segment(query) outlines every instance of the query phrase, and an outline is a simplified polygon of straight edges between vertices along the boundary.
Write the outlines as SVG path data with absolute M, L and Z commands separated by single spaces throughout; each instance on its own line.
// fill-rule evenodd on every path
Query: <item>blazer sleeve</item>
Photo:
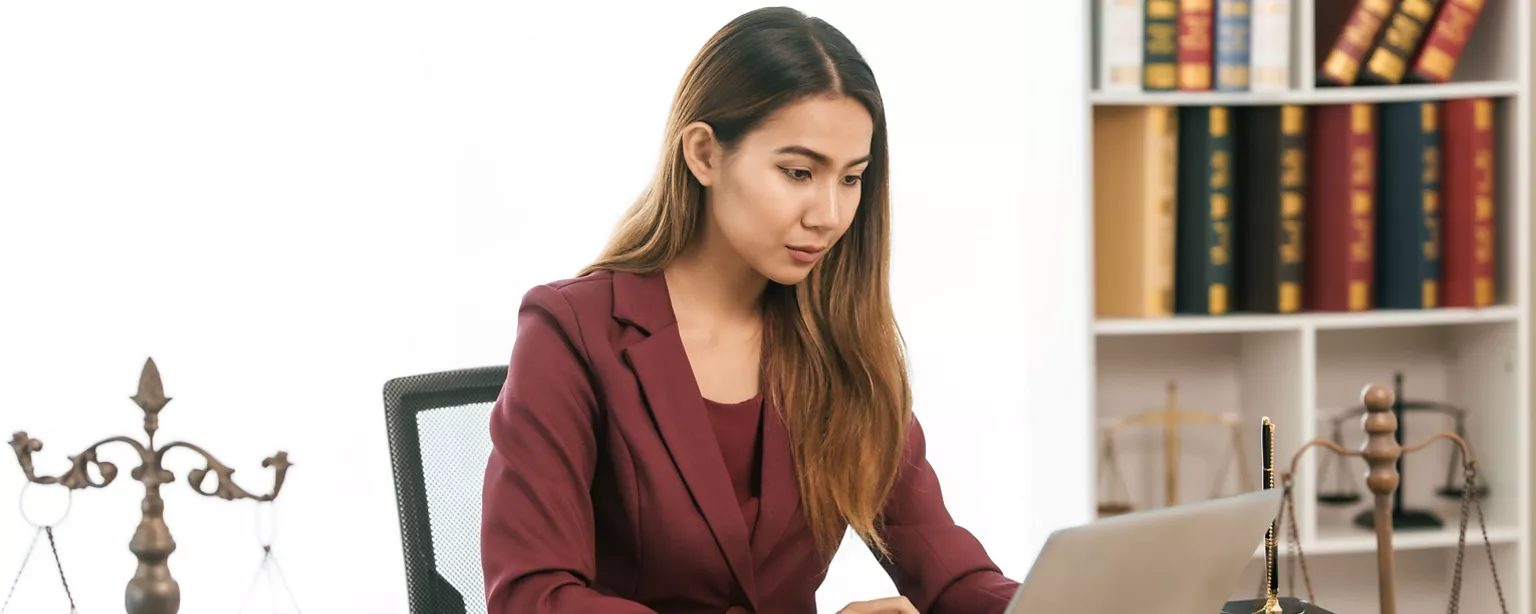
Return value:
M 919 611 L 928 614 L 1003 614 L 1020 584 L 1004 576 L 990 558 L 977 538 L 954 522 L 944 503 L 938 478 L 926 458 L 926 441 L 920 424 L 914 419 L 900 473 L 885 509 L 882 534 L 890 550 L 891 559 L 880 559 L 900 593 L 908 598 Z
M 518 329 L 504 387 L 492 411 L 489 428 L 493 447 L 484 476 L 481 544 L 488 610 L 492 614 L 572 614 L 594 612 L 622 614 L 657 614 L 648 607 L 601 593 L 591 586 L 596 570 L 593 508 L 590 493 L 598 451 L 597 427 L 601 424 L 600 408 L 586 368 L 585 352 L 572 306 L 556 288 L 539 285 L 525 295 L 518 314 Z

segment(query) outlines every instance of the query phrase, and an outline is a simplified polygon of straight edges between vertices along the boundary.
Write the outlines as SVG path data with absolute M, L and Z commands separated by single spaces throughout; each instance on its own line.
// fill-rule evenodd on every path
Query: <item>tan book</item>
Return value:
M 1159 317 L 1172 315 L 1174 306 L 1175 225 L 1177 170 L 1177 108 L 1169 106 L 1096 107 L 1093 120 L 1094 142 L 1093 174 L 1096 314 L 1100 317 Z

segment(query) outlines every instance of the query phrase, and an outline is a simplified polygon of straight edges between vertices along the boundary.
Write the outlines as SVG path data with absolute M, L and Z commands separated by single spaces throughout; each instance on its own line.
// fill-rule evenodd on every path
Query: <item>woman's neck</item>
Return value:
M 667 266 L 664 272 L 674 308 L 679 320 L 703 324 L 711 328 L 715 326 L 757 321 L 761 314 L 761 299 L 768 280 L 744 261 L 729 246 L 706 239 L 698 243 Z

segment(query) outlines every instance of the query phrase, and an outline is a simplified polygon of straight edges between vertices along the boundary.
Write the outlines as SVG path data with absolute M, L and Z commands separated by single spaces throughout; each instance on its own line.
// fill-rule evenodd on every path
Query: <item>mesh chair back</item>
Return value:
M 402 540 L 410 610 L 411 614 L 485 614 L 484 578 L 480 555 L 481 494 L 485 468 L 491 449 L 488 416 L 506 378 L 507 367 L 496 366 L 417 375 L 389 380 L 384 387 L 384 402 Z

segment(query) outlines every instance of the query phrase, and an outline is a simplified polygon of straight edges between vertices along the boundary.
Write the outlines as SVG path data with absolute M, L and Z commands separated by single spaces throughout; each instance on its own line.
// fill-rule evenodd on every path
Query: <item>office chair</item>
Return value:
M 414 614 L 485 614 L 484 580 L 480 554 L 481 493 L 485 468 L 490 453 L 489 414 L 507 375 L 506 365 L 407 376 L 390 380 L 382 388 L 404 555 L 410 612 Z

